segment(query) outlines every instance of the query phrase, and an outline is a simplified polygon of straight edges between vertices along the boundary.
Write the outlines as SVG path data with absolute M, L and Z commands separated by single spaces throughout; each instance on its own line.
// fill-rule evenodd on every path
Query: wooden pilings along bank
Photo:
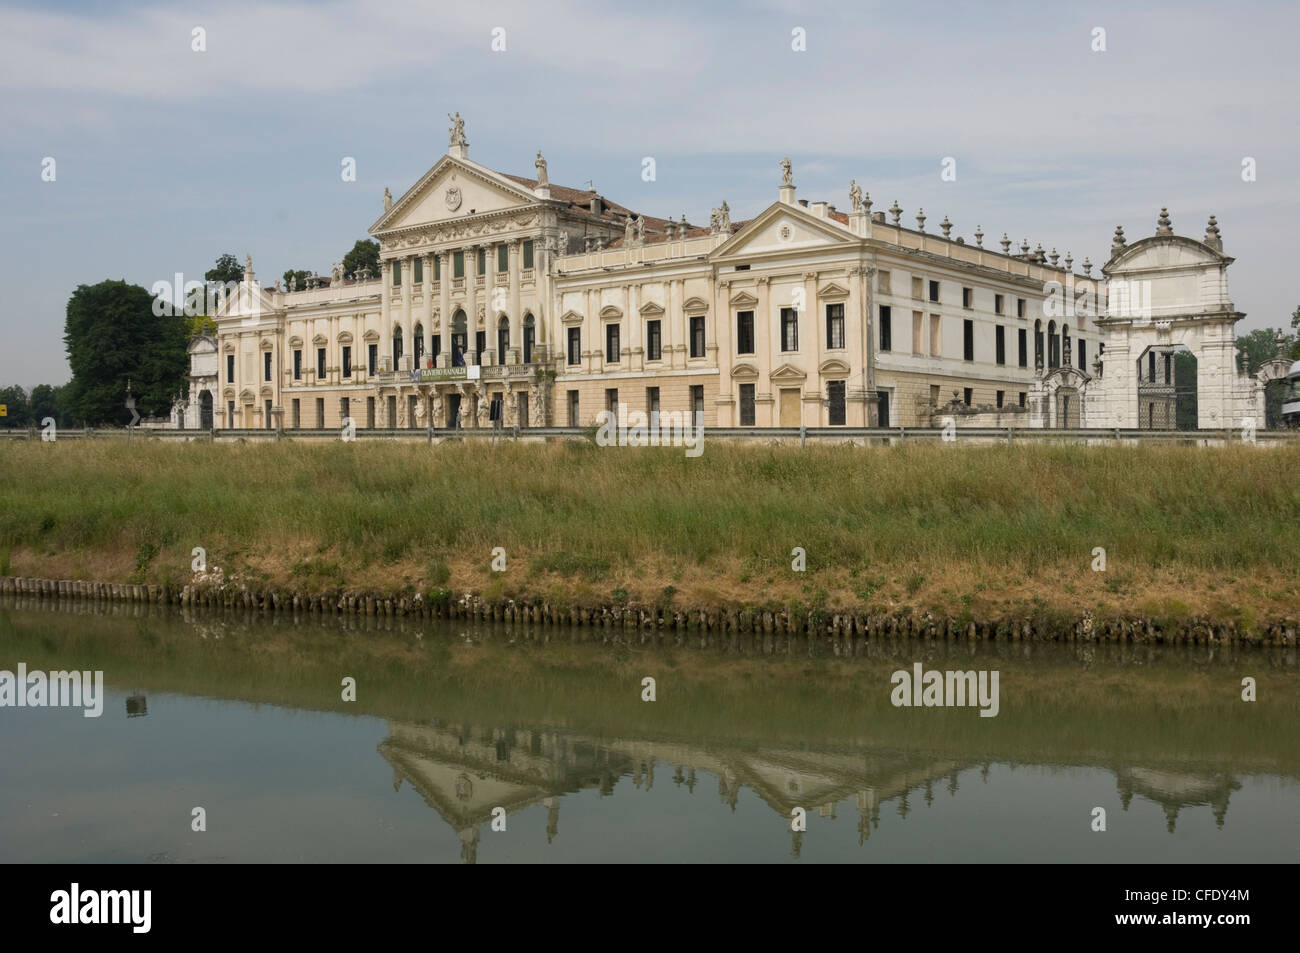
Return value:
M 252 590 L 234 587 L 204 588 L 42 579 L 0 576 L 0 596 L 17 596 L 42 602 L 142 604 L 164 606 L 230 608 L 254 611 L 466 620 L 594 629 L 655 630 L 783 636 L 826 636 L 834 640 L 931 639 L 968 639 L 974 641 L 1055 641 L 1208 644 L 1240 643 L 1295 646 L 1300 619 L 1263 620 L 1248 628 L 1232 620 L 1189 619 L 1172 621 L 1140 617 L 1099 618 L 1088 612 L 1075 616 L 1061 615 L 983 622 L 937 617 L 927 612 L 871 613 L 845 610 L 804 612 L 788 609 L 690 609 L 618 605 L 579 607 L 540 602 L 487 601 L 469 592 L 457 597 L 444 590 L 427 597 L 421 594 L 384 597 L 348 593 L 307 595 L 277 590 Z

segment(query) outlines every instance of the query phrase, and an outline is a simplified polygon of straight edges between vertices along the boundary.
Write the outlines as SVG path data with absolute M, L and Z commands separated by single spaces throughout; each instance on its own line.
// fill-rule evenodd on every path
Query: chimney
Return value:
M 591 198 L 589 207 L 592 215 L 600 215 L 603 211 L 603 203 L 601 197 L 598 195 L 593 193 Z
M 822 218 L 827 218 L 828 203 L 824 201 L 818 201 L 811 204 L 810 211 L 815 215 Z

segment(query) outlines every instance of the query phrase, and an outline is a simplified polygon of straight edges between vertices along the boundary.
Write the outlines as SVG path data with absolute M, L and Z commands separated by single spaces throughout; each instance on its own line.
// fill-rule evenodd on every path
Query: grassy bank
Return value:
M 489 598 L 540 597 L 572 604 L 665 603 L 679 607 L 799 606 L 894 611 L 904 607 L 996 620 L 1031 608 L 1239 619 L 1295 615 L 1300 604 L 1295 528 L 1300 522 L 1300 449 L 1282 448 L 1015 446 L 1011 447 L 773 448 L 712 444 L 695 460 L 676 450 L 605 449 L 572 441 L 549 445 L 281 444 L 231 445 L 89 442 L 0 444 L 0 574 L 181 585 L 191 580 L 191 550 L 201 546 L 226 579 L 311 593 L 343 589 L 381 594 L 473 589 Z M 1092 572 L 1094 546 L 1106 549 L 1107 571 Z M 495 547 L 506 550 L 506 572 L 490 570 Z M 806 572 L 790 568 L 795 546 L 806 551 Z

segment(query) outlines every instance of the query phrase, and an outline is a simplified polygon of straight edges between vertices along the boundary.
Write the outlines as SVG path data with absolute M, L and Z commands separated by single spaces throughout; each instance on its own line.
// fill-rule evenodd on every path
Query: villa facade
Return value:
M 1104 417 L 1137 409 L 1100 393 L 1106 348 L 1127 342 L 1132 326 L 1097 316 L 1106 303 L 1105 282 L 1085 259 L 1078 274 L 1071 258 L 1003 238 L 991 249 L 978 226 L 969 242 L 945 219 L 931 232 L 923 210 L 905 227 L 897 201 L 884 213 L 852 182 L 847 213 L 824 201 L 797 200 L 792 162 L 783 159 L 774 202 L 750 220 L 732 222 L 726 201 L 713 211 L 708 227 L 638 213 L 595 192 L 552 185 L 540 151 L 531 178 L 494 171 L 471 160 L 463 122 L 456 116 L 447 153 L 396 202 L 385 189 L 385 211 L 368 231 L 380 243 L 381 274 L 344 275 L 341 266 L 298 289 L 258 283 L 250 257 L 242 285 L 217 314 L 217 334 L 192 345 L 195 367 L 184 425 L 223 428 L 371 428 L 592 426 L 603 409 L 693 413 L 708 427 L 929 426 L 944 409 L 960 411 L 961 422 L 1017 426 L 1109 426 Z M 1241 315 L 1232 311 L 1222 273 L 1231 259 L 1195 240 L 1179 239 L 1177 294 L 1214 297 L 1216 347 Z M 1221 412 L 1255 405 L 1250 384 L 1221 378 Z M 1121 243 L 1110 261 L 1122 270 L 1134 258 Z M 1214 280 L 1183 279 L 1199 269 L 1216 269 Z

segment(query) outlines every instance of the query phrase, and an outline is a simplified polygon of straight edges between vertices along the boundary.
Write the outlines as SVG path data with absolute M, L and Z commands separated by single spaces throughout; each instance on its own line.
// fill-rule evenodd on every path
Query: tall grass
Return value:
M 712 444 L 695 460 L 678 450 L 607 448 L 576 442 L 536 445 L 350 443 L 230 445 L 90 442 L 0 444 L 0 547 L 19 574 L 43 563 L 110 565 L 155 580 L 188 575 L 192 546 L 281 580 L 315 575 L 339 585 L 374 581 L 386 572 L 415 583 L 453 567 L 453 583 L 487 579 L 491 549 L 507 550 L 511 585 L 564 577 L 600 587 L 728 578 L 759 587 L 789 581 L 792 548 L 806 550 L 808 570 L 799 580 L 887 577 L 900 586 L 918 576 L 932 586 L 957 570 L 979 576 L 986 586 L 1047 567 L 1088 567 L 1093 547 L 1104 546 L 1112 575 L 1176 570 L 1232 577 L 1259 571 L 1294 582 L 1300 506 L 1300 451 L 1292 448 L 1085 447 L 1072 445 L 991 447 L 777 448 Z

